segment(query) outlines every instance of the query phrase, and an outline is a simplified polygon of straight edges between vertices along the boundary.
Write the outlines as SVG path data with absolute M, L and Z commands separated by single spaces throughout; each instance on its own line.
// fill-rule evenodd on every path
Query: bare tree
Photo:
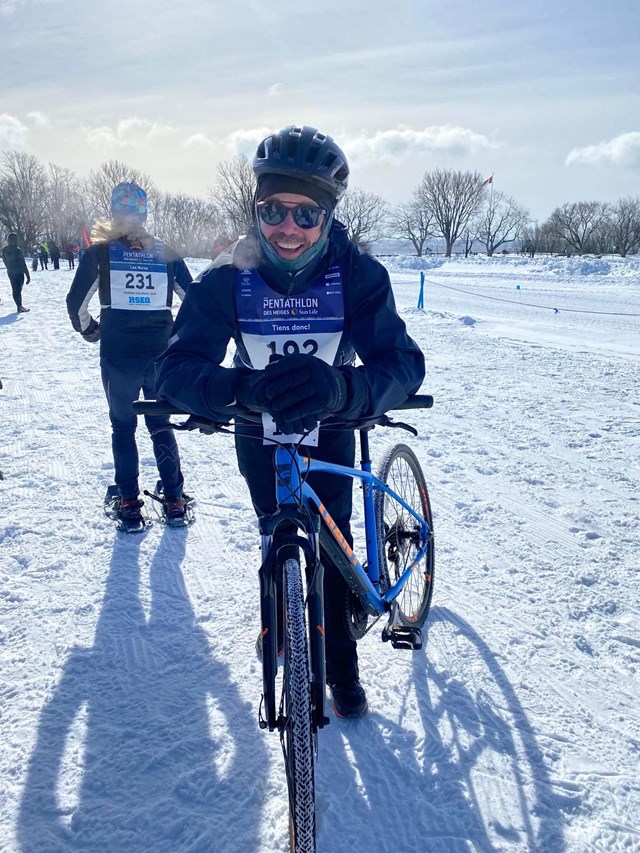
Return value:
M 624 197 L 609 207 L 609 222 L 613 246 L 613 250 L 623 257 L 632 252 L 637 251 L 640 245 L 640 198 Z
M 109 218 L 110 214 L 111 196 L 113 188 L 118 184 L 124 182 L 135 182 L 146 191 L 147 195 L 151 200 L 156 190 L 155 186 L 149 175 L 114 159 L 102 163 L 96 170 L 91 171 L 86 182 L 86 192 L 91 211 L 90 220 L 99 217 Z
M 480 208 L 470 217 L 459 241 L 462 245 L 465 258 L 467 258 L 475 243 L 479 241 L 482 228 L 482 211 Z
M 491 257 L 497 249 L 506 244 L 517 240 L 530 217 L 528 210 L 517 204 L 513 198 L 502 192 L 494 192 L 489 198 L 480 218 L 478 237 L 483 243 L 486 249 L 487 256 Z
M 223 219 L 219 211 L 213 203 L 200 198 L 184 194 L 162 194 L 157 195 L 151 207 L 149 221 L 150 230 L 173 247 L 184 257 L 209 257 L 216 242 L 225 236 Z
M 50 163 L 48 167 L 46 201 L 47 220 L 46 225 L 47 235 L 56 239 L 60 245 L 74 241 L 82 227 L 88 228 L 90 224 L 83 198 L 82 183 L 72 171 Z
M 418 257 L 422 256 L 426 242 L 432 234 L 432 217 L 429 210 L 423 206 L 414 194 L 414 198 L 410 202 L 396 206 L 389 215 L 389 225 L 392 233 L 396 238 L 409 240 L 412 244 Z
M 525 252 L 532 258 L 538 253 L 554 254 L 562 251 L 562 242 L 550 220 L 548 220 L 541 225 L 536 222 L 532 225 L 524 226 L 520 240 L 520 247 L 521 251 Z
M 350 239 L 363 249 L 367 249 L 371 243 L 383 236 L 388 213 L 388 203 L 380 196 L 354 187 L 348 191 L 336 208 L 336 218 L 345 225 Z
M 218 164 L 216 183 L 209 190 L 209 196 L 225 220 L 227 230 L 233 238 L 246 234 L 251 227 L 253 220 L 253 209 L 256 186 L 256 180 L 251 163 L 242 155 L 227 161 Z
M 549 221 L 556 234 L 563 240 L 566 245 L 581 255 L 589 251 L 594 251 L 598 237 L 598 233 L 606 225 L 608 212 L 608 204 L 593 201 L 589 202 L 566 203 L 553 211 Z
M 477 172 L 466 172 L 438 169 L 425 173 L 417 192 L 421 204 L 429 210 L 437 227 L 436 235 L 445 239 L 445 256 L 450 258 L 453 245 L 463 232 L 469 220 L 479 207 L 484 194 L 482 176 Z
M 538 222 L 534 222 L 533 224 L 527 225 L 523 228 L 520 239 L 520 251 L 527 254 L 530 258 L 534 257 L 536 253 L 540 251 L 540 247 L 542 240 L 542 229 Z
M 15 232 L 18 236 L 18 242 L 28 251 L 37 242 L 45 236 L 46 218 L 47 176 L 44 166 L 36 156 L 15 150 L 9 150 L 3 154 L 0 171 L 0 222 L 6 230 Z

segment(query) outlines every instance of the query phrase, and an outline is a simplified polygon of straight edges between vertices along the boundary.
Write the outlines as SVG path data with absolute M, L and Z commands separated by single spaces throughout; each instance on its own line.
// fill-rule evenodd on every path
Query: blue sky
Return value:
M 84 0 L 0 0 L 0 149 L 18 147 L 83 174 L 113 156 L 148 172 L 160 188 L 203 195 L 215 179 L 216 164 L 239 152 L 250 153 L 265 132 L 289 123 L 309 123 L 334 136 L 351 159 L 353 184 L 382 195 L 392 202 L 406 201 L 426 169 L 439 166 L 495 173 L 495 185 L 528 207 L 535 218 L 545 219 L 555 205 L 571 200 L 614 200 L 623 195 L 640 195 L 640 4 L 635 0 L 536 2 L 519 6 L 488 0 L 484 4 L 462 0 L 456 3 L 325 0 L 321 3 L 194 0 L 185 5 L 165 0 L 113 0 L 89 3 Z

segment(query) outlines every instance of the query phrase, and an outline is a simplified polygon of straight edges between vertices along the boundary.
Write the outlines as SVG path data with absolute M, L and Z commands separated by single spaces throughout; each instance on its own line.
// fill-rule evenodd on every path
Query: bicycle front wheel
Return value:
M 406 445 L 398 444 L 388 451 L 382 461 L 377 477 L 401 498 L 403 502 L 426 521 L 429 529 L 424 557 L 412 568 L 411 576 L 396 599 L 398 606 L 397 616 L 402 625 L 421 627 L 427 618 L 433 591 L 434 565 L 434 541 L 432 515 L 428 493 L 423 473 L 415 453 Z M 415 559 L 421 547 L 425 544 L 419 523 L 404 506 L 385 492 L 377 491 L 375 495 L 375 514 L 378 538 L 381 586 L 385 592 L 398 580 Z
M 308 647 L 305 618 L 304 599 L 300 565 L 297 559 L 287 559 L 284 564 L 284 635 L 285 647 L 282 715 L 284 719 L 284 729 L 282 735 L 282 744 L 285 760 L 289 798 L 291 850 L 295 853 L 315 853 L 315 820 L 314 737 L 312 718 Z

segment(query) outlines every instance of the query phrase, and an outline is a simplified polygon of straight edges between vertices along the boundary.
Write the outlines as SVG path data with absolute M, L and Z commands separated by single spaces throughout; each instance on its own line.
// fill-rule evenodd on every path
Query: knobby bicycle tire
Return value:
M 304 597 L 299 560 L 287 559 L 284 564 L 284 630 L 285 650 L 283 694 L 285 724 L 282 742 L 286 768 L 290 811 L 290 832 L 292 853 L 315 853 L 315 821 L 314 736 L 312 723 L 308 644 L 305 619 Z
M 405 444 L 398 444 L 388 450 L 381 463 L 378 478 L 392 489 L 417 513 L 427 521 L 429 528 L 426 556 L 414 567 L 410 578 L 396 599 L 398 606 L 397 615 L 399 623 L 409 626 L 421 627 L 427 618 L 433 591 L 434 567 L 434 540 L 432 515 L 426 483 L 420 464 L 414 452 Z M 421 544 L 419 526 L 411 514 L 396 501 L 381 491 L 377 491 L 374 498 L 380 568 L 381 586 L 385 592 L 396 582 L 415 557 Z

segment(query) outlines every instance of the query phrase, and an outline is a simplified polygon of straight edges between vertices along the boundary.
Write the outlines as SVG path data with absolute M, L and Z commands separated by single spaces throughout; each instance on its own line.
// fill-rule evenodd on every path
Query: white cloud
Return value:
M 38 111 L 30 112 L 26 116 L 31 122 L 31 123 L 38 127 L 44 127 L 50 124 L 48 116 L 43 113 Z
M 473 154 L 479 151 L 498 148 L 497 143 L 486 136 L 463 127 L 447 125 L 435 125 L 418 130 L 402 126 L 395 129 L 377 131 L 373 134 L 364 134 L 341 141 L 341 145 L 350 157 L 361 162 L 367 162 L 385 159 L 397 163 L 414 154 Z
M 181 142 L 182 147 L 188 148 L 193 147 L 198 147 L 211 148 L 215 147 L 215 142 L 203 133 L 196 133 Z
M 567 165 L 580 164 L 595 166 L 610 166 L 632 168 L 640 168 L 640 132 L 629 132 L 599 143 L 581 148 L 573 148 L 565 160 Z
M 177 132 L 174 127 L 134 117 L 120 120 L 115 127 L 103 126 L 84 131 L 89 142 L 96 147 L 105 148 L 128 148 L 141 149 L 147 147 L 150 141 Z
M 268 97 L 276 97 L 280 95 L 284 90 L 283 83 L 276 83 L 270 87 L 267 91 Z
M 6 113 L 0 114 L 0 148 L 11 148 L 19 145 L 25 140 L 29 133 L 29 128 L 18 119 Z
M 258 145 L 273 129 L 268 127 L 259 127 L 250 129 L 241 129 L 228 135 L 224 141 L 224 145 L 236 155 L 243 155 L 252 158 Z

